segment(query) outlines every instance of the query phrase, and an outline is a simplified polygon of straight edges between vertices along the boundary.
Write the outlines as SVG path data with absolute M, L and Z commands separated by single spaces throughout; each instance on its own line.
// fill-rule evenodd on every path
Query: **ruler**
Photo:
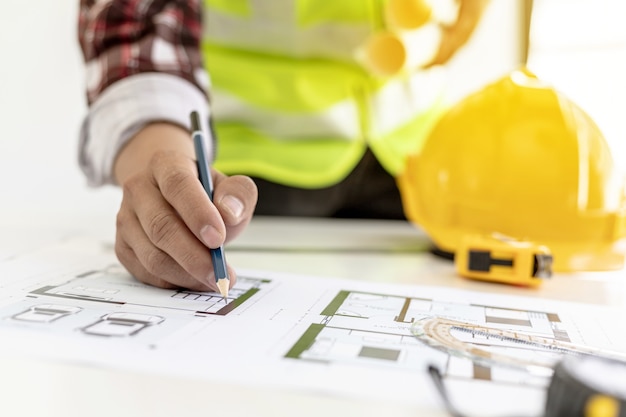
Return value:
M 429 315 L 425 315 L 415 320 L 411 327 L 412 334 L 424 343 L 443 352 L 453 356 L 466 358 L 480 365 L 487 366 L 501 365 L 511 367 L 542 375 L 550 373 L 557 362 L 565 355 L 586 355 L 606 357 L 624 361 L 626 358 L 625 354 L 555 339 L 508 330 L 493 328 Z

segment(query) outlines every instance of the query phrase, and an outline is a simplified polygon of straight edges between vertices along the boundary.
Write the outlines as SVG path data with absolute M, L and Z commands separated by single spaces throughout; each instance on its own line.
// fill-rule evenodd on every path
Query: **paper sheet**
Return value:
M 514 411 L 540 412 L 542 396 L 550 375 L 533 375 L 503 366 L 484 366 L 454 354 L 427 346 L 413 335 L 410 327 L 425 314 L 576 343 L 626 354 L 626 338 L 620 330 L 621 315 L 617 311 L 593 306 L 463 291 L 440 287 L 377 284 L 310 276 L 280 274 L 264 271 L 238 271 L 238 280 L 225 303 L 218 294 L 159 289 L 138 283 L 117 262 L 109 245 L 89 238 L 76 238 L 4 260 L 0 265 L 0 351 L 107 367 L 284 389 L 309 390 L 325 394 L 417 404 L 440 404 L 439 398 L 425 371 L 433 363 L 442 370 L 454 401 L 466 411 L 495 415 L 515 403 Z M 474 343 L 522 355 L 515 346 L 499 346 L 497 341 L 481 340 Z

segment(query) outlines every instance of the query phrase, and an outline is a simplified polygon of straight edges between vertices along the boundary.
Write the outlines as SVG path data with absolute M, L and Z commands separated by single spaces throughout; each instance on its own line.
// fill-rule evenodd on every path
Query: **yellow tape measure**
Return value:
M 454 256 L 454 260 L 457 271 L 462 277 L 486 281 L 490 281 L 522 286 L 535 287 L 540 285 L 547 278 L 551 278 L 553 257 L 549 249 L 545 246 L 526 241 L 521 241 L 499 234 L 494 234 L 488 236 L 476 235 L 466 235 L 460 242 Z

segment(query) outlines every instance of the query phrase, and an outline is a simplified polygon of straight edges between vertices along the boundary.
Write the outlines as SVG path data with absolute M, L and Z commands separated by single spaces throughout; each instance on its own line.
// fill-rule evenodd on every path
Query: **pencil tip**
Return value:
M 226 278 L 222 278 L 217 281 L 217 285 L 220 293 L 224 298 L 226 300 L 228 293 L 230 281 Z

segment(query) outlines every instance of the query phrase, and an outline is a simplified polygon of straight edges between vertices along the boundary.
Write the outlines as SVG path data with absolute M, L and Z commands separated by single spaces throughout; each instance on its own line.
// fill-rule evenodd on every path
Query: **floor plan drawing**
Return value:
M 120 264 L 112 263 L 96 269 L 74 274 L 63 279 L 39 285 L 0 307 L 0 325 L 66 335 L 72 337 L 99 337 L 118 339 L 124 338 L 133 339 L 140 345 L 156 347 L 159 342 L 197 319 L 226 316 L 244 304 L 270 283 L 269 279 L 240 277 L 225 299 L 217 292 L 199 292 L 181 289 L 171 290 L 157 288 L 143 284 L 136 280 Z
M 260 279 L 241 277 L 237 280 L 237 285 L 231 289 L 226 300 L 217 292 L 196 292 L 187 290 L 165 290 L 152 287 L 141 283 L 134 279 L 118 264 L 114 264 L 99 270 L 88 271 L 72 278 L 66 282 L 59 285 L 43 286 L 30 292 L 30 296 L 41 297 L 51 297 L 69 300 L 81 300 L 123 305 L 137 305 L 147 307 L 154 307 L 192 312 L 200 315 L 207 314 L 226 315 L 258 292 L 260 287 L 270 281 Z M 168 291 L 168 297 L 163 296 Z
M 431 383 L 425 369 L 435 364 L 450 384 L 487 386 L 501 389 L 539 391 L 549 380 L 548 375 L 537 375 L 496 364 L 480 362 L 459 354 L 454 349 L 472 347 L 518 358 L 536 355 L 535 349 L 511 343 L 496 332 L 514 332 L 538 339 L 626 351 L 626 338 L 620 330 L 621 315 L 608 315 L 593 306 L 530 297 L 474 292 L 443 287 L 373 282 L 255 270 L 237 270 L 237 280 L 225 301 L 218 293 L 156 288 L 137 281 L 117 262 L 111 249 L 95 242 L 91 247 L 84 240 L 68 241 L 61 245 L 0 262 L 0 351 L 101 367 L 181 376 L 263 386 L 303 388 L 350 395 L 376 395 L 399 402 L 414 397 L 416 384 Z M 434 322 L 438 336 L 454 338 L 451 344 L 433 348 L 415 330 L 425 317 L 448 321 Z M 430 399 L 428 390 L 418 394 Z M 452 321 L 464 324 L 446 327 Z M 483 332 L 486 327 L 496 333 Z
M 441 317 L 497 329 L 505 329 L 562 341 L 571 341 L 570 332 L 575 331 L 565 327 L 557 313 L 492 307 L 486 305 L 453 303 L 424 298 L 415 298 L 342 290 L 321 313 L 322 319 L 317 323 L 313 323 L 286 354 L 286 358 L 325 362 L 346 362 L 422 370 L 426 359 L 438 363 L 444 368 L 446 376 L 488 380 L 495 379 L 507 379 L 516 383 L 520 383 L 520 373 L 512 370 L 495 369 L 444 353 L 436 352 L 418 340 L 411 331 L 412 325 L 424 316 Z M 484 339 L 473 341 L 480 346 L 490 345 L 495 349 L 510 349 L 516 347 L 506 346 L 496 340 L 491 341 Z M 524 380 L 536 380 L 530 376 Z
M 83 309 L 78 307 L 55 304 L 40 304 L 38 305 L 34 305 L 12 316 L 12 319 L 26 322 L 49 323 L 69 315 L 77 313 Z
M 132 336 L 148 326 L 157 325 L 165 320 L 162 316 L 133 313 L 124 313 L 119 312 L 105 315 L 100 320 L 80 329 L 85 333 L 93 335 L 117 337 L 124 336 Z

